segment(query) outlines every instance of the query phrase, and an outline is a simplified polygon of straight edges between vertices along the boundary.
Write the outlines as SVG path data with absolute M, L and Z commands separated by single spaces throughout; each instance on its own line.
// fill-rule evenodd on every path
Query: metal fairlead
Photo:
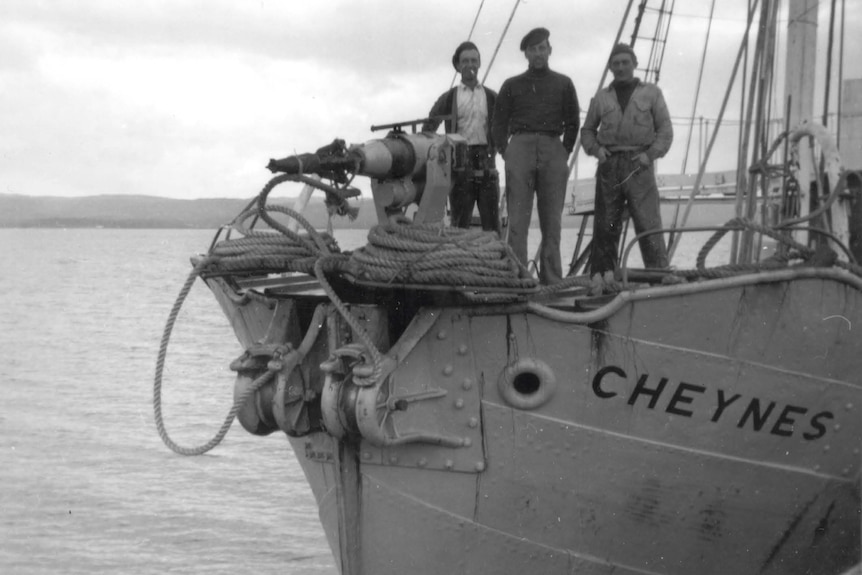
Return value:
M 319 396 L 306 381 L 299 366 L 303 356 L 289 344 L 281 345 L 259 345 L 247 350 L 229 366 L 237 373 L 234 392 L 235 398 L 239 396 L 261 375 L 268 370 L 276 373 L 275 377 L 255 392 L 236 415 L 240 423 L 249 432 L 256 435 L 268 435 L 280 429 L 290 436 L 303 436 L 321 429 L 319 422 Z
M 469 445 L 469 440 L 462 437 L 414 428 L 410 425 L 409 415 L 402 415 L 408 419 L 401 422 L 402 431 L 395 420 L 395 414 L 408 411 L 411 404 L 416 402 L 442 399 L 449 394 L 445 389 L 432 389 L 419 392 L 397 394 L 396 371 L 397 361 L 388 355 L 383 357 L 381 376 L 374 381 L 360 385 L 355 382 L 357 378 L 368 371 L 370 355 L 362 344 L 354 343 L 338 349 L 328 361 L 321 365 L 321 370 L 327 375 L 321 400 L 322 416 L 327 432 L 340 439 L 350 435 L 361 438 L 378 447 L 402 445 L 412 443 L 423 443 L 448 447 L 463 447 Z

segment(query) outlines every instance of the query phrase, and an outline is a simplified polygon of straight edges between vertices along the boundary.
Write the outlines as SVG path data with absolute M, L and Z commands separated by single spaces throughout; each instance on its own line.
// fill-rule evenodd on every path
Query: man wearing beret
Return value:
M 523 37 L 520 46 L 528 63 L 528 71 L 504 81 L 497 99 L 492 128 L 495 145 L 505 159 L 506 187 L 509 227 L 508 243 L 524 265 L 528 264 L 527 239 L 535 194 L 542 238 L 538 264 L 540 282 L 547 285 L 562 280 L 560 245 L 562 211 L 565 200 L 568 175 L 567 159 L 573 150 L 579 126 L 579 107 L 575 88 L 570 78 L 548 68 L 548 60 L 552 51 L 547 28 L 536 28 Z
M 653 161 L 667 154 L 673 139 L 671 119 L 661 91 L 657 86 L 642 82 L 633 75 L 638 61 L 631 47 L 621 43 L 612 49 L 608 65 L 615 78 L 608 87 L 599 90 L 591 102 L 581 134 L 584 151 L 598 159 L 596 183 L 594 226 L 590 267 L 593 278 L 592 292 L 597 294 L 618 291 L 613 272 L 618 264 L 618 249 L 624 208 L 627 203 L 637 234 L 662 228 L 659 204 L 659 196 L 654 173 Z M 645 268 L 664 268 L 669 265 L 663 235 L 655 234 L 640 238 L 639 243 Z
M 483 230 L 500 232 L 499 205 L 499 178 L 495 163 L 495 151 L 490 132 L 491 120 L 497 94 L 479 83 L 478 70 L 481 64 L 479 51 L 474 43 L 467 41 L 458 46 L 452 58 L 452 64 L 462 77 L 459 85 L 442 94 L 429 112 L 429 120 L 423 124 L 422 130 L 434 132 L 445 117 L 445 133 L 458 133 L 466 139 L 468 146 L 468 167 L 453 183 L 449 198 L 452 226 L 468 228 L 471 224 L 474 205 L 478 205 L 481 223 Z

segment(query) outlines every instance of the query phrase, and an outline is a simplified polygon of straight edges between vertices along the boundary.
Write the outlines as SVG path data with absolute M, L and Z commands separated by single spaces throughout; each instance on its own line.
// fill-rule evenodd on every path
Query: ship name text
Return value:
M 592 390 L 595 396 L 604 400 L 625 399 L 630 406 L 645 406 L 650 410 L 662 409 L 669 414 L 691 418 L 699 411 L 706 411 L 711 422 L 715 423 L 732 421 L 739 429 L 747 429 L 782 437 L 800 436 L 809 442 L 822 438 L 826 433 L 828 423 L 834 419 L 834 414 L 828 411 L 811 412 L 809 408 L 799 405 L 785 404 L 756 397 L 745 397 L 738 393 L 730 393 L 720 388 L 712 390 L 706 386 L 680 381 L 673 385 L 667 377 L 655 378 L 645 373 L 640 375 L 630 391 L 624 390 L 620 380 L 629 381 L 625 370 L 617 366 L 605 366 L 596 373 L 592 381 Z

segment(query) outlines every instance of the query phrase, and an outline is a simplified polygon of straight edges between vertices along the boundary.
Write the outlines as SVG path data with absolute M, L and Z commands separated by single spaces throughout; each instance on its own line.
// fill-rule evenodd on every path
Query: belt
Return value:
M 513 132 L 513 135 L 539 135 L 552 137 L 559 138 L 562 134 L 561 132 L 547 131 L 536 131 L 520 130 Z
M 631 152 L 638 153 L 646 151 L 648 148 L 648 146 L 627 146 L 611 147 L 605 146 L 609 153 L 614 154 Z

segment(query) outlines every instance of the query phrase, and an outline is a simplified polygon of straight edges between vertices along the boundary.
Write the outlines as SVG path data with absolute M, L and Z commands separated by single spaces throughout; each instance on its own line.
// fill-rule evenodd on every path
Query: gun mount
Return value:
M 343 140 L 336 140 L 312 153 L 294 155 L 279 159 L 271 159 L 267 167 L 271 171 L 295 175 L 316 174 L 339 185 L 348 185 L 356 175 L 369 177 L 379 223 L 386 223 L 393 217 L 403 216 L 412 204 L 419 205 L 412 221 L 419 223 L 429 223 L 442 221 L 448 196 L 453 180 L 463 172 L 467 163 L 467 145 L 463 138 L 455 134 L 443 135 L 424 132 L 413 135 L 393 130 L 386 137 L 369 141 L 363 144 L 346 146 Z

